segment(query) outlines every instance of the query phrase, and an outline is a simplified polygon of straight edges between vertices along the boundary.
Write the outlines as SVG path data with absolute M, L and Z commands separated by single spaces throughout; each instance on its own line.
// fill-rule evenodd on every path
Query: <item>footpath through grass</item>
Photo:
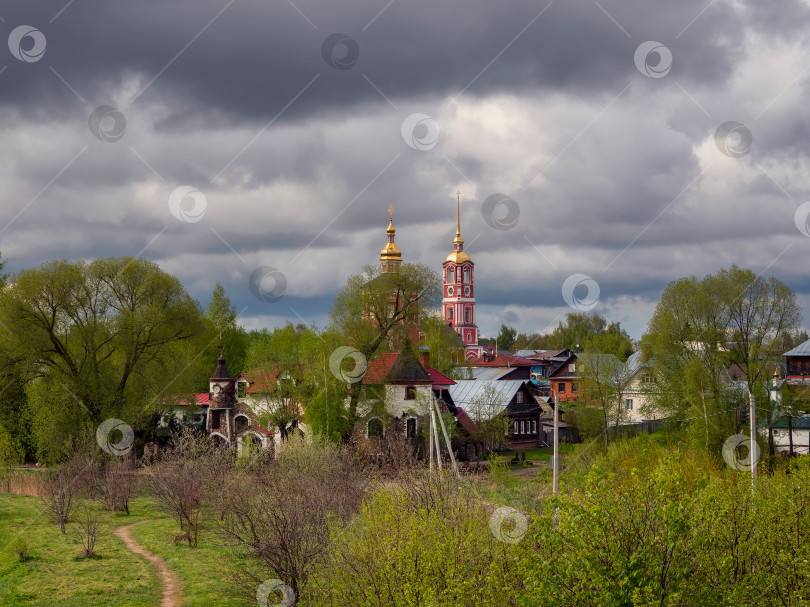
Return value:
M 82 546 L 75 522 L 68 525 L 66 536 L 41 512 L 41 499 L 0 493 L 0 604 L 4 607 L 30 606 L 55 607 L 140 607 L 159 606 L 161 598 L 161 588 L 157 572 L 148 562 L 130 552 L 111 532 L 117 527 L 145 520 L 149 521 L 132 529 L 135 540 L 152 553 L 163 557 L 182 584 L 183 605 L 189 607 L 208 605 L 236 606 L 253 604 L 246 599 L 233 598 L 238 595 L 232 573 L 239 565 L 240 557 L 221 545 L 213 531 L 201 531 L 197 548 L 172 543 L 179 530 L 175 521 L 166 518 L 151 499 L 137 498 L 131 502 L 131 515 L 115 514 L 99 508 L 100 525 L 96 547 L 97 559 L 81 558 Z M 28 558 L 20 559 L 19 548 L 27 548 Z

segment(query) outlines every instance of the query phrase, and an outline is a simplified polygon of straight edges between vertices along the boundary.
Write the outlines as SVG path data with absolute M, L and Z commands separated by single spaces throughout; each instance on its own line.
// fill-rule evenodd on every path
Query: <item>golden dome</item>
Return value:
M 452 251 L 448 256 L 445 262 L 452 262 L 460 264 L 466 262 L 472 262 L 470 256 L 464 251 Z
M 380 261 L 383 262 L 383 271 L 386 271 L 391 268 L 386 262 L 391 262 L 394 268 L 398 266 L 402 256 L 401 251 L 394 242 L 395 236 L 395 229 L 393 225 L 392 214 L 393 216 L 393 207 L 389 206 L 389 225 L 386 231 L 387 233 L 388 241 L 384 248 L 381 251 Z

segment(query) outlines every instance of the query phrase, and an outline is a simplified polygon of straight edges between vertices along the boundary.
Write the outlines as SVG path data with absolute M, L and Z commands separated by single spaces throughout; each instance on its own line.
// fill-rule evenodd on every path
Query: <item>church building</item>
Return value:
M 442 308 L 445 319 L 461 337 L 465 347 L 465 358 L 470 359 L 483 355 L 483 349 L 478 343 L 478 328 L 476 324 L 476 313 L 474 283 L 474 264 L 468 253 L 463 250 L 464 243 L 460 230 L 460 193 L 457 193 L 457 228 L 455 237 L 453 241 L 453 250 L 448 256 L 443 264 L 443 293 Z

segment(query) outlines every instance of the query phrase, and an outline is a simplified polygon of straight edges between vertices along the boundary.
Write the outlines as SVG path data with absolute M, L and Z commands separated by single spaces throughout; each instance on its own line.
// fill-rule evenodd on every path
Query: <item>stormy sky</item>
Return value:
M 397 241 L 405 259 L 440 268 L 453 243 L 456 190 L 461 191 L 463 236 L 476 266 L 478 324 L 484 336 L 492 336 L 503 321 L 525 331 L 546 331 L 571 309 L 599 312 L 640 338 L 661 291 L 669 281 L 690 274 L 701 276 L 734 264 L 785 280 L 810 312 L 809 161 L 810 3 L 713 0 L 576 0 L 492 2 L 488 0 L 372 0 L 333 2 L 307 0 L 19 1 L 0 4 L 0 37 L 9 41 L 0 51 L 0 251 L 13 272 L 56 258 L 142 255 L 179 277 L 190 293 L 204 304 L 217 281 L 223 284 L 249 329 L 305 320 L 323 326 L 335 292 L 347 276 L 376 261 L 385 240 L 389 204 L 394 206 Z

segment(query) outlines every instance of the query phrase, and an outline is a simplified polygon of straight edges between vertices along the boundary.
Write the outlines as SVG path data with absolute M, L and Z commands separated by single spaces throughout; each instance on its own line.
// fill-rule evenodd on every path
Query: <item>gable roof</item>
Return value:
M 643 354 L 642 350 L 638 350 L 631 355 L 627 360 L 625 364 L 629 376 L 632 376 L 635 372 L 644 367 L 651 367 L 651 359 L 650 359 L 643 363 Z
M 455 385 L 449 387 L 448 391 L 455 406 L 462 408 L 475 420 L 477 409 L 481 404 L 499 404 L 497 408 L 487 411 L 493 415 L 505 409 L 514 396 L 521 388 L 525 384 L 524 380 L 458 380 Z M 489 392 L 501 402 L 493 403 L 484 403 L 484 398 Z
M 786 357 L 793 356 L 810 356 L 810 339 L 789 350 L 782 355 Z

